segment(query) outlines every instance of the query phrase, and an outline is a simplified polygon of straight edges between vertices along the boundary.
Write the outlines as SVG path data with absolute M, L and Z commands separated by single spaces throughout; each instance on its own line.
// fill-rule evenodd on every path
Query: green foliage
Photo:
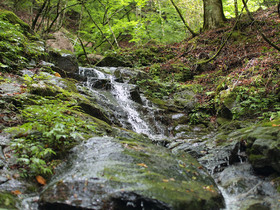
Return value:
M 193 112 L 189 114 L 190 119 L 189 120 L 190 124 L 196 125 L 197 124 L 204 124 L 204 123 L 209 121 L 210 117 L 210 115 L 206 113 L 197 111 L 195 110 L 193 110 Z
M 137 85 L 144 90 L 144 94 L 149 98 L 156 99 L 162 99 L 169 96 L 170 94 L 175 92 L 177 88 L 177 86 L 173 84 L 169 83 L 165 83 L 160 81 L 161 80 L 155 78 L 151 79 L 145 79 L 137 81 Z
M 240 106 L 233 109 L 233 112 L 234 118 L 239 118 L 240 116 L 253 115 L 260 115 L 263 111 L 267 111 L 271 102 L 273 101 L 273 96 L 267 96 L 266 94 L 266 90 L 263 88 L 254 89 L 256 88 L 241 87 L 241 86 L 235 89 L 236 95 L 237 93 L 236 102 L 241 105 Z
M 224 13 L 226 17 L 226 18 L 230 18 L 235 17 L 235 11 L 234 4 L 234 0 L 223 0 L 223 5 Z M 248 1 L 247 4 L 250 9 L 250 11 L 255 11 L 261 7 L 264 8 L 266 8 L 263 2 L 265 2 L 262 0 L 255 0 L 251 1 Z M 242 11 L 243 5 L 242 0 L 237 0 L 239 13 L 240 13 L 241 9 Z
M 17 156 L 19 165 L 20 163 L 22 174 L 25 176 L 41 174 L 48 174 L 52 173 L 52 165 L 51 163 L 57 155 L 65 153 L 76 144 L 79 140 L 83 139 L 82 133 L 95 133 L 95 124 L 87 122 L 81 119 L 75 110 L 79 107 L 74 106 L 74 101 L 70 102 L 44 98 L 42 97 L 36 100 L 31 100 L 34 104 L 25 107 L 22 111 L 22 117 L 25 123 L 19 126 L 7 129 L 7 132 L 15 133 L 17 134 L 11 144 L 11 146 Z

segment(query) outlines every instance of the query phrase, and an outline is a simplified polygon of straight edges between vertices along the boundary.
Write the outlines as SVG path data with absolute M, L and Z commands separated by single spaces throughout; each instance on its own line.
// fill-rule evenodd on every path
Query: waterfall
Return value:
M 162 138 L 165 132 L 165 128 L 154 118 L 155 114 L 155 107 L 151 103 L 147 103 L 147 101 L 142 95 L 140 99 L 146 103 L 143 105 L 138 103 L 132 100 L 131 94 L 131 90 L 136 87 L 136 86 L 127 82 L 119 82 L 113 73 L 118 69 L 111 67 L 112 68 L 102 67 L 89 68 L 79 67 L 79 74 L 87 78 L 87 81 L 83 85 L 95 94 L 99 99 L 103 98 L 102 103 L 102 107 L 108 107 L 113 110 L 116 119 L 118 119 L 122 127 L 135 131 L 136 133 L 140 133 L 148 135 L 152 139 L 158 138 Z M 98 82 L 99 81 L 103 81 L 104 85 L 108 83 L 109 88 L 106 90 L 103 88 L 96 87 Z M 108 98 L 108 93 L 110 95 Z

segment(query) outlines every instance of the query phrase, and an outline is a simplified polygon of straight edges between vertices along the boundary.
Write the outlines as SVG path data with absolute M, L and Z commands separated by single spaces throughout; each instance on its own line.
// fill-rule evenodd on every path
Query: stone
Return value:
M 78 62 L 76 56 L 73 54 L 61 54 L 57 52 L 52 51 L 50 52 L 49 53 L 51 62 L 55 64 L 58 68 L 66 72 L 66 74 L 73 75 L 78 73 L 79 69 Z
M 107 79 L 99 79 L 94 82 L 92 82 L 92 87 L 94 88 L 101 89 L 110 90 L 111 88 L 111 81 Z
M 280 129 L 277 127 L 254 127 L 251 131 L 246 137 L 247 144 L 247 148 L 246 152 L 248 152 L 249 160 L 256 171 L 263 174 L 269 174 L 275 171 L 280 172 L 280 148 L 279 150 L 280 142 Z
M 97 107 L 97 105 L 91 104 L 84 102 L 82 102 L 78 104 L 84 112 L 90 115 L 107 123 L 111 125 L 112 123 L 109 119 L 104 112 L 101 111 L 101 108 Z
M 74 52 L 74 48 L 73 45 L 70 40 L 66 35 L 65 33 L 61 31 L 56 31 L 58 32 L 53 33 L 51 38 L 46 41 L 46 44 L 48 48 L 50 48 L 58 50 L 66 50 L 73 53 Z
M 90 139 L 85 143 L 77 147 L 73 150 L 73 154 L 78 154 L 73 160 L 68 161 L 68 165 L 60 169 L 50 183 L 42 193 L 39 203 L 41 209 L 58 209 L 64 207 L 68 209 L 120 209 L 124 210 L 137 209 L 218 209 L 223 207 L 223 199 L 213 180 L 205 170 L 200 166 L 196 160 L 187 154 L 182 157 L 175 156 L 163 147 L 159 147 L 139 135 L 126 132 L 127 138 L 95 137 Z
M 133 101 L 142 105 L 143 104 L 140 94 L 139 86 L 138 88 L 137 86 L 135 87 L 130 90 L 130 94 L 131 98 Z
M 112 56 L 108 56 L 106 57 L 97 64 L 97 66 L 104 67 L 132 67 L 131 64 L 129 64 L 118 59 L 118 58 Z

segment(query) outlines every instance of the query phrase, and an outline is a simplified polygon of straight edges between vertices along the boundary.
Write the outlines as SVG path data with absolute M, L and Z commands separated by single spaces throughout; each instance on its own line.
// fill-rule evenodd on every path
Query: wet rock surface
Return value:
M 222 198 L 213 180 L 203 168 L 193 158 L 186 154 L 185 157 L 176 157 L 163 148 L 154 145 L 145 140 L 128 138 L 124 139 L 116 139 L 108 137 L 97 137 L 88 140 L 85 144 L 76 147 L 72 152 L 78 155 L 69 164 L 69 168 L 65 167 L 66 171 L 62 170 L 60 175 L 57 175 L 49 186 L 43 191 L 40 201 L 40 209 L 45 209 L 51 207 L 57 209 L 57 206 L 73 206 L 75 210 L 81 208 L 88 209 L 192 209 L 196 208 L 201 209 L 213 209 L 222 207 L 223 203 Z
M 59 168 L 51 181 L 43 190 L 41 194 L 29 194 L 24 197 L 11 195 L 11 191 L 19 190 L 25 194 L 31 186 L 22 181 L 9 170 L 9 165 L 15 164 L 15 159 L 6 158 L 5 154 L 9 152 L 9 139 L 0 136 L 0 193 L 8 193 L 8 205 L 0 207 L 8 208 L 11 203 L 12 208 L 27 209 L 159 209 L 218 209 L 223 207 L 223 198 L 220 193 L 222 192 L 228 209 L 279 209 L 279 204 L 280 197 L 272 183 L 271 178 L 257 176 L 254 172 L 279 172 L 279 128 L 259 126 L 243 128 L 241 122 L 232 122 L 228 119 L 218 118 L 217 124 L 221 130 L 216 130 L 215 125 L 205 124 L 190 125 L 190 118 L 188 114 L 197 102 L 192 92 L 188 91 L 182 92 L 175 95 L 172 104 L 160 108 L 145 98 L 135 84 L 135 77 L 140 74 L 139 71 L 119 68 L 80 68 L 81 77 L 88 78 L 76 87 L 64 79 L 46 73 L 40 74 L 41 82 L 34 81 L 40 85 L 32 89 L 34 95 L 56 96 L 63 92 L 60 88 L 73 91 L 73 97 L 84 112 L 104 123 L 103 135 L 109 135 L 114 137 L 105 136 L 92 138 L 73 149 L 66 163 Z M 5 103 L 14 104 L 13 98 L 9 94 L 18 92 L 20 88 L 12 82 L 13 89 L 3 88 L 6 95 L 2 97 L 1 108 L 5 107 L 5 112 L 14 113 L 13 109 L 8 110 Z M 12 115 L 8 114 L 3 122 L 10 123 Z M 180 114 L 169 107 L 182 107 Z M 24 74 L 35 75 L 31 70 L 25 70 Z M 145 135 L 139 135 L 124 129 L 134 130 Z M 213 179 L 208 174 L 212 174 L 219 186 L 219 190 Z M 50 87 L 49 92 L 42 92 L 46 87 Z M 122 130 L 112 127 L 112 125 L 122 127 Z M 252 166 L 246 162 L 248 158 Z M 81 95 L 75 95 L 79 91 Z
M 48 53 L 50 54 L 50 58 L 51 62 L 55 64 L 56 66 L 57 67 L 63 71 L 66 72 L 66 75 L 71 76 L 72 76 L 78 73 L 79 68 L 77 59 L 75 55 L 73 54 L 61 54 L 57 52 L 52 51 L 52 52 Z

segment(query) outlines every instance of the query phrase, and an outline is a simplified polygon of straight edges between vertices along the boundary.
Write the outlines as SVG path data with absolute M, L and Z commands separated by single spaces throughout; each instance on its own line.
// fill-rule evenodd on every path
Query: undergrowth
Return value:
M 23 124 L 15 127 L 9 128 L 5 131 L 16 134 L 11 143 L 11 147 L 17 158 L 18 167 L 21 172 L 22 176 L 31 176 L 40 174 L 45 175 L 52 174 L 54 168 L 59 158 L 75 145 L 84 139 L 83 135 L 92 135 L 95 131 L 95 124 L 84 120 L 79 116 L 82 114 L 77 111 L 78 107 L 75 105 L 75 101 L 64 101 L 52 98 L 41 97 L 34 99 L 29 99 L 29 103 L 33 105 L 26 105 L 21 112 L 22 118 L 25 122 Z

